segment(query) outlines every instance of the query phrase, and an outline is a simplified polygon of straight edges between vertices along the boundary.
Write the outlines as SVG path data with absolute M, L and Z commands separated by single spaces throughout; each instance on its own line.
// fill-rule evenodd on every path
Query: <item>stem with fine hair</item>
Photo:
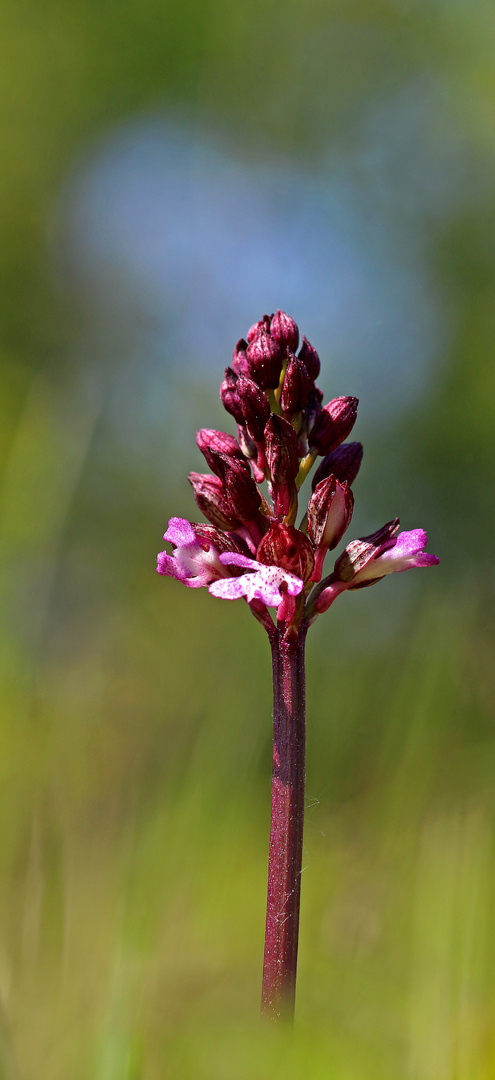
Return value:
M 261 1012 L 274 1020 L 292 1018 L 294 1011 L 298 942 L 304 806 L 305 758 L 305 665 L 304 658 L 306 627 L 300 626 L 296 640 L 287 640 L 280 629 L 271 635 L 274 698 L 273 719 L 273 763 L 271 825 L 269 856 L 267 909 Z

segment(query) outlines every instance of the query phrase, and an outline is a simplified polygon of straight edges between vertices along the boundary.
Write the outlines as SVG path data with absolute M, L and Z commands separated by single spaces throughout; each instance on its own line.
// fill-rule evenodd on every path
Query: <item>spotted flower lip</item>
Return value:
M 228 572 L 220 561 L 219 552 L 212 542 L 200 542 L 190 522 L 185 519 L 171 518 L 163 539 L 175 545 L 172 557 L 166 551 L 159 553 L 158 558 L 157 572 L 163 575 L 174 577 L 182 583 L 192 588 L 204 587 L 219 578 L 225 576 Z
M 248 602 L 259 600 L 268 607 L 282 607 L 285 603 L 285 594 L 294 597 L 303 591 L 304 584 L 302 580 L 292 573 L 274 565 L 265 565 L 236 552 L 226 552 L 220 555 L 220 561 L 225 566 L 235 566 L 249 571 L 237 577 L 231 577 L 213 581 L 209 586 L 210 593 L 215 596 L 233 600 L 244 596 Z

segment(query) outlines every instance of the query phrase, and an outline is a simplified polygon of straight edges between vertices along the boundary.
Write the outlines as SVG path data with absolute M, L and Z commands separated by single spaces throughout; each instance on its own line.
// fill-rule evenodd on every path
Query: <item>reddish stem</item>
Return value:
M 271 635 L 274 692 L 272 806 L 269 858 L 267 910 L 261 1012 L 272 1019 L 292 1018 L 294 1011 L 298 941 L 304 805 L 305 757 L 305 669 L 304 665 L 305 629 L 301 627 L 297 641 L 285 642 L 279 630 Z

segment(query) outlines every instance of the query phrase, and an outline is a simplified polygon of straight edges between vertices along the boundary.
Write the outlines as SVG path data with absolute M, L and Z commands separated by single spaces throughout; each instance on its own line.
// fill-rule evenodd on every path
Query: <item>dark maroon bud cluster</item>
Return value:
M 322 392 L 315 382 L 321 368 L 318 353 L 304 336 L 299 348 L 299 330 L 294 320 L 280 309 L 275 314 L 262 316 L 237 343 L 220 388 L 221 403 L 237 423 L 237 439 L 231 434 L 210 429 L 198 431 L 197 444 L 212 471 L 210 476 L 193 472 L 190 477 L 197 505 L 210 523 L 195 535 L 200 543 L 210 543 L 222 554 L 234 552 L 254 557 L 263 565 L 274 565 L 308 583 L 320 581 L 325 553 L 337 545 L 352 516 L 353 498 L 350 485 L 357 475 L 363 451 L 359 443 L 344 443 L 356 420 L 357 398 L 338 397 L 324 406 Z M 302 527 L 296 528 L 300 487 L 319 453 L 324 459 L 316 473 L 306 516 L 302 507 Z M 288 598 L 282 607 L 289 619 L 296 619 L 300 606 L 287 593 Z M 266 481 L 270 499 L 259 488 Z M 227 539 L 218 540 L 217 532 Z
M 341 592 L 365 587 L 389 573 L 437 563 L 439 559 L 423 550 L 428 538 L 421 528 L 400 534 L 397 518 L 373 534 L 351 542 L 324 578 L 324 559 L 343 537 L 353 514 L 354 496 L 351 488 L 361 465 L 363 450 L 360 442 L 346 442 L 356 420 L 358 399 L 352 396 L 336 397 L 324 406 L 322 391 L 316 383 L 321 364 L 316 350 L 304 336 L 299 351 L 299 331 L 295 321 L 283 311 L 261 317 L 237 343 L 220 388 L 221 402 L 237 423 L 237 435 L 206 428 L 197 433 L 198 446 L 212 473 L 190 473 L 195 500 L 209 524 L 197 527 L 182 518 L 171 518 L 164 540 L 175 546 L 173 554 L 159 553 L 158 573 L 174 577 L 194 588 L 206 585 L 213 595 L 233 599 L 243 596 L 272 639 L 276 628 L 269 609 L 276 608 L 276 627 L 287 645 L 296 643 L 300 632 L 331 605 Z M 319 454 L 323 459 L 315 472 L 308 506 L 300 505 L 300 491 Z

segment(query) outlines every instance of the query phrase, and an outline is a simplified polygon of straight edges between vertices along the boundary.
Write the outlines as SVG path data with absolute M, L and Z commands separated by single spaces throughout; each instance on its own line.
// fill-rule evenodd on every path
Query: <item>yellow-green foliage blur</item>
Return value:
M 491 3 L 462 0 L 246 0 L 242 5 L 216 0 L 5 0 L 0 9 L 0 267 L 1 449 L 0 1078 L 4 1080 L 489 1080 L 495 1076 L 495 773 L 493 585 L 495 378 L 495 25 Z M 401 407 L 369 410 L 357 367 L 347 381 L 343 365 L 334 392 L 359 395 L 366 459 L 354 489 L 360 513 L 348 539 L 400 514 L 404 529 L 425 527 L 442 564 L 433 571 L 391 577 L 373 589 L 340 598 L 309 635 L 307 805 L 296 1033 L 266 1030 L 258 1024 L 269 825 L 271 693 L 268 641 L 243 603 L 226 604 L 153 573 L 169 515 L 196 516 L 186 472 L 202 467 L 194 443 L 195 427 L 223 424 L 215 390 L 231 355 L 222 347 L 204 370 L 173 344 L 175 327 L 208 300 L 208 254 L 181 311 L 172 294 L 165 329 L 142 360 L 128 361 L 160 316 L 160 290 L 152 312 L 114 301 L 116 268 L 78 271 L 78 252 L 88 234 L 80 205 L 90 187 L 89 166 L 125 127 L 170 119 L 220 139 L 240 165 L 254 161 L 268 176 L 293 167 L 306 179 L 352 160 L 355 207 L 366 214 L 387 231 L 402 259 L 421 246 L 414 273 L 419 284 L 406 320 L 384 329 L 383 341 L 403 351 L 380 385 L 393 384 Z M 416 390 L 401 394 L 422 347 L 411 330 L 422 317 L 421 294 L 437 313 Z M 329 375 L 345 351 L 304 323 Z M 263 312 L 263 300 L 232 333 L 230 347 Z M 121 278 L 133 277 L 131 243 L 119 254 Z M 350 334 L 357 312 L 351 295 L 340 324 Z M 364 324 L 363 341 L 373 340 L 379 320 L 372 315 Z M 363 242 L 372 268 L 375 243 Z M 243 245 L 231 277 L 243 270 Z M 214 228 L 207 249 L 216 258 Z

